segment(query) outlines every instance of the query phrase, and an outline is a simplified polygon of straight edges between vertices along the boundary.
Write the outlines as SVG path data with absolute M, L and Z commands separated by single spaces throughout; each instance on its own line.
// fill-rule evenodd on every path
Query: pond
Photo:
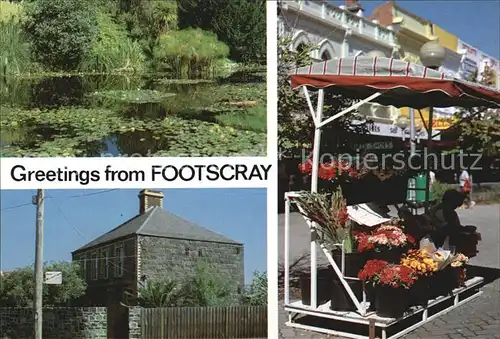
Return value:
M 87 75 L 22 78 L 2 77 L 0 81 L 0 105 L 1 112 L 0 157 L 78 156 L 83 157 L 114 156 L 263 156 L 266 152 L 266 93 L 265 74 L 235 74 L 227 78 L 213 81 L 203 80 L 177 80 L 162 76 Z

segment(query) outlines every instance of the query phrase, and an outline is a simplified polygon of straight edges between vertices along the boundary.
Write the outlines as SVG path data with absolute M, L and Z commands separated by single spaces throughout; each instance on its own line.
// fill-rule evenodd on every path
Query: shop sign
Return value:
M 381 142 L 373 142 L 360 144 L 356 144 L 354 145 L 356 149 L 363 150 L 390 150 L 394 148 L 393 142 L 391 141 L 383 141 Z
M 435 130 L 445 130 L 449 128 L 453 125 L 453 119 L 451 118 L 434 118 L 433 121 L 432 128 Z
M 396 126 L 390 124 L 386 124 L 377 122 L 375 122 L 369 127 L 369 131 L 371 135 L 385 136 L 392 137 L 402 138 L 402 133 L 401 129 Z M 420 139 L 427 139 L 428 137 L 426 130 L 423 128 L 419 135 Z M 409 138 L 409 129 L 405 129 L 405 138 Z M 433 140 L 440 140 L 440 136 L 438 136 L 433 138 Z M 358 124 L 363 123 L 360 121 L 353 121 L 353 123 Z

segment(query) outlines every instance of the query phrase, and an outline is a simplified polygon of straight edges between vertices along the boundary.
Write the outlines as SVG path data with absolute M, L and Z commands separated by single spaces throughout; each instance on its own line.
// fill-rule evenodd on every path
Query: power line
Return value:
M 89 196 L 92 196 L 106 193 L 114 191 L 116 191 L 119 189 L 107 189 L 109 190 L 105 190 L 96 192 L 82 194 L 64 197 L 50 197 L 51 200 L 63 198 L 67 199 L 71 199 Z M 4 208 L 1 209 L 1 211 L 9 210 L 18 208 L 30 205 L 32 205 L 32 203 L 25 203 L 23 204 L 22 204 L 11 206 Z
M 104 190 L 96 192 L 82 194 L 65 197 L 64 198 L 70 199 L 74 198 L 78 198 L 83 197 L 97 195 L 106 193 L 116 191 L 119 189 L 106 189 L 108 190 Z M 63 198 L 62 196 L 61 198 Z
M 51 198 L 53 197 L 50 197 L 60 214 L 69 224 L 83 239 L 87 241 L 86 237 L 79 231 L 77 227 L 73 225 L 73 224 L 66 216 L 63 212 L 62 210 L 54 199 Z
M 32 205 L 32 203 L 23 203 L 25 204 L 21 204 L 8 207 L 4 208 L 1 209 L 1 211 L 9 210 L 18 208 L 30 205 Z

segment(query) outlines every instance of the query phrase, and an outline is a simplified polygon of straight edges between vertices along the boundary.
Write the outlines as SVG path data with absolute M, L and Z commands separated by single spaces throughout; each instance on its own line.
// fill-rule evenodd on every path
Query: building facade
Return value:
M 91 306 L 106 306 L 118 304 L 124 300 L 126 292 L 136 296 L 142 283 L 149 281 L 174 280 L 182 282 L 196 274 L 197 263 L 204 263 L 211 267 L 219 277 L 228 281 L 235 296 L 241 293 L 244 286 L 244 248 L 242 244 L 190 222 L 163 210 L 163 193 L 145 190 L 139 194 L 139 214 L 80 248 L 72 253 L 73 260 L 80 263 L 81 273 L 88 286 L 82 303 Z

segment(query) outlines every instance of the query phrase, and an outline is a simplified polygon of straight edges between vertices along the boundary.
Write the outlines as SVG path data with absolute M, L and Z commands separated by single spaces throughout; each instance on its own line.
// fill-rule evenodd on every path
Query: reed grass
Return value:
M 170 32 L 160 37 L 159 48 L 156 48 L 155 57 L 163 62 L 178 78 L 201 77 L 208 77 L 213 76 L 214 68 L 217 60 L 227 57 L 229 54 L 229 47 L 224 43 L 218 40 L 216 34 L 198 29 L 187 29 L 183 30 Z

